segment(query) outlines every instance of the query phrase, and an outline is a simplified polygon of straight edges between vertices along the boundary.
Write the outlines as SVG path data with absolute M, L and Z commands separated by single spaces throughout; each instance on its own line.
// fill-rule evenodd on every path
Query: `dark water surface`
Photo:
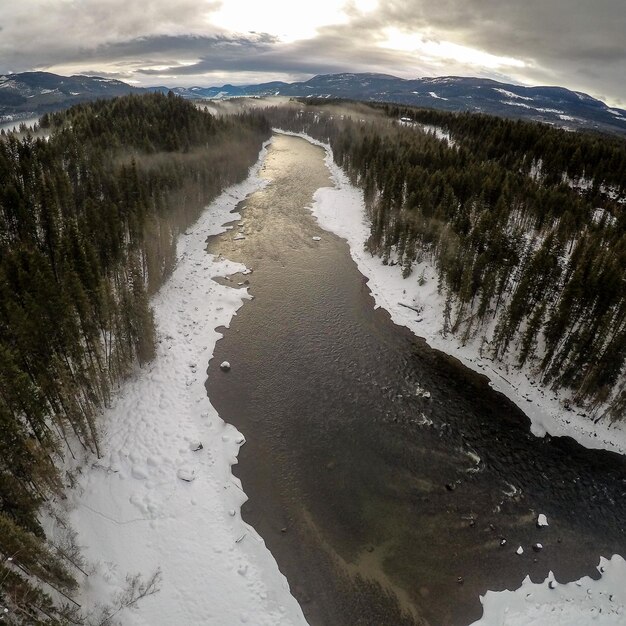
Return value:
M 470 624 L 482 614 L 479 595 L 490 589 L 517 588 L 527 573 L 536 581 L 543 580 L 551 568 L 560 582 L 595 573 L 600 555 L 626 554 L 626 462 L 616 454 L 586 450 L 567 438 L 534 438 L 529 432 L 529 420 L 510 401 L 490 388 L 484 378 L 429 347 L 375 306 L 365 281 L 350 257 L 347 243 L 319 228 L 307 209 L 317 188 L 330 185 L 322 150 L 296 138 L 278 136 L 270 149 L 262 174 L 271 182 L 242 204 L 245 240 L 232 241 L 239 228 L 210 240 L 208 249 L 254 268 L 249 277 L 233 276 L 233 287 L 248 278 L 254 299 L 244 305 L 221 341 L 210 364 L 209 397 L 222 418 L 242 430 L 247 439 L 234 469 L 250 499 L 241 510 L 244 518 L 263 536 L 312 625 Z M 550 527 L 536 529 L 537 513 L 546 513 Z M 217 366 L 222 360 L 230 360 L 233 370 L 223 375 Z M 429 399 L 416 394 L 418 386 L 432 393 Z M 539 541 L 545 548 L 536 554 L 530 546 Z M 514 553 L 522 544 L 524 555 Z

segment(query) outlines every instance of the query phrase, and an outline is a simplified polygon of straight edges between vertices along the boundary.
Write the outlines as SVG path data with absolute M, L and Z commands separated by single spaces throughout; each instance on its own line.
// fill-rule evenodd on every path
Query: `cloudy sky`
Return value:
M 64 74 L 83 73 L 111 76 L 140 85 L 188 86 L 255 83 L 270 80 L 302 80 L 319 73 L 370 71 L 388 73 L 407 78 L 448 75 L 482 76 L 528 84 L 556 84 L 589 93 L 614 105 L 626 106 L 626 0 L 313 0 L 307 1 L 279 0 L 0 0 L 0 73 L 40 69 Z

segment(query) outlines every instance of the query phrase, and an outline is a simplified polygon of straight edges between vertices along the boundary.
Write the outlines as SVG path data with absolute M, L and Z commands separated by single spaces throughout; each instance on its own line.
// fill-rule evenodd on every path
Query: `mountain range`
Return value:
M 289 83 L 278 81 L 243 86 L 225 85 L 218 87 L 165 87 L 136 88 L 116 79 L 82 76 L 65 77 L 45 72 L 28 72 L 0 76 L 0 121 L 34 116 L 43 112 L 66 107 L 81 101 L 147 91 L 172 91 L 185 98 L 208 99 L 279 96 L 390 102 L 453 111 L 470 111 L 486 113 L 504 117 L 529 119 L 573 130 L 586 129 L 626 135 L 626 110 L 610 107 L 603 102 L 586 94 L 560 87 L 547 86 L 529 87 L 480 78 L 448 77 L 404 79 L 389 75 L 368 73 L 347 73 L 316 76 L 306 81 Z
M 47 112 L 65 108 L 80 102 L 123 95 L 134 92 L 140 93 L 145 90 L 135 88 L 119 80 L 99 77 L 81 76 L 62 76 L 47 72 L 26 72 L 0 75 L 0 123 L 34 117 Z

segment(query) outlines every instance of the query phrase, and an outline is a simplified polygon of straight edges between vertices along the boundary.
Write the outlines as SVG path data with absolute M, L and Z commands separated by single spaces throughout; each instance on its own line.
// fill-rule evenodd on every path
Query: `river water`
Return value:
M 271 145 L 262 172 L 269 184 L 242 203 L 243 225 L 210 240 L 208 250 L 246 264 L 254 273 L 231 277 L 233 289 L 248 286 L 254 298 L 241 309 L 217 346 L 209 367 L 208 394 L 221 417 L 241 430 L 247 439 L 234 470 L 249 497 L 241 514 L 264 538 L 312 625 L 466 625 L 482 615 L 479 595 L 490 589 L 517 588 L 527 573 L 537 582 L 553 570 L 560 582 L 595 573 L 600 555 L 626 554 L 626 461 L 616 454 L 586 450 L 568 438 L 536 438 L 529 433 L 529 421 L 515 405 L 489 387 L 486 380 L 395 324 L 375 303 L 343 240 L 320 229 L 307 209 L 317 188 L 331 184 L 321 149 L 301 139 L 279 135 Z M 550 527 L 538 529 L 535 523 L 538 513 L 547 514 Z M 229 360 L 233 370 L 222 374 L 218 363 Z M 545 547 L 537 553 L 530 547 L 539 541 Z

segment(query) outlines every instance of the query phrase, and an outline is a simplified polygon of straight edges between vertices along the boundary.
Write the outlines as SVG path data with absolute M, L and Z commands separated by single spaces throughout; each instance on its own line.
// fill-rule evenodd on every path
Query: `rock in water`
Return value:
M 541 513 L 542 514 L 539 514 L 537 519 L 536 526 L 539 528 L 548 526 L 548 523 L 547 518 L 545 514 Z
M 225 361 L 220 364 L 220 368 L 221 370 L 226 372 L 230 370 L 231 368 L 231 366 L 229 362 L 227 361 Z
M 313 236 L 312 239 L 314 241 L 321 241 L 321 237 L 317 236 Z

